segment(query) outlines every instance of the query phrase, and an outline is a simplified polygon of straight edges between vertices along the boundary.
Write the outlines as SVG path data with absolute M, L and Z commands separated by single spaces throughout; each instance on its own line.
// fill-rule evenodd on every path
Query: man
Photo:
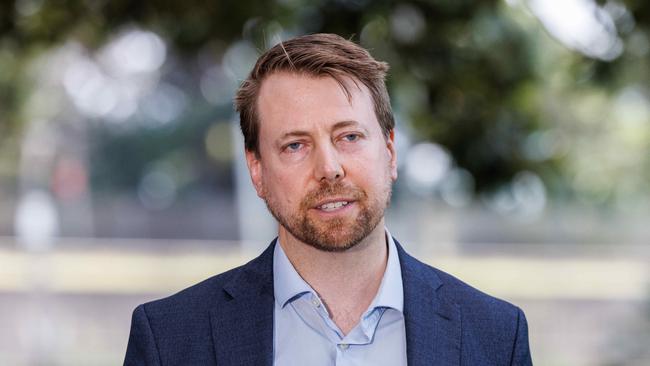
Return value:
M 482 293 L 447 274 L 426 265 L 409 256 L 385 229 L 384 212 L 390 200 L 392 183 L 397 177 L 393 118 L 384 80 L 388 65 L 374 60 L 366 50 L 336 35 L 318 34 L 299 37 L 277 45 L 262 55 L 236 95 L 236 104 L 245 140 L 246 159 L 254 187 L 280 225 L 278 235 L 265 252 L 247 264 L 211 278 L 170 297 L 142 305 L 134 311 L 125 365 L 488 365 L 531 365 L 525 316 L 519 308 Z

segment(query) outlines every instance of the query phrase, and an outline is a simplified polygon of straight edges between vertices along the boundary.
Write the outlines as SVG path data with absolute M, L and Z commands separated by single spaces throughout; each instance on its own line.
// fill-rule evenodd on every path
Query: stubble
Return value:
M 317 249 L 327 252 L 342 252 L 354 247 L 369 235 L 377 226 L 383 217 L 385 210 L 389 204 L 392 191 L 392 181 L 388 180 L 382 192 L 378 192 L 377 197 L 371 197 L 363 190 L 357 187 L 345 184 L 340 181 L 334 183 L 324 182 L 316 189 L 308 193 L 301 202 L 297 212 L 281 212 L 281 207 L 274 197 L 266 197 L 265 202 L 270 212 L 283 227 L 298 240 Z M 352 198 L 359 209 L 359 213 L 354 218 L 342 217 L 320 220 L 313 217 L 308 213 L 318 203 L 330 197 L 343 197 Z

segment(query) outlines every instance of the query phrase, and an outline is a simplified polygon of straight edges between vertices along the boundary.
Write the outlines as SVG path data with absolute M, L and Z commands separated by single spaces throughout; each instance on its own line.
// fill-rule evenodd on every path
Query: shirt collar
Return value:
M 286 255 L 281 246 L 278 237 L 274 250 L 273 267 L 274 289 L 274 293 L 276 301 L 282 308 L 289 302 L 301 296 L 306 293 L 316 294 L 309 284 L 298 274 Z M 403 312 L 403 290 L 401 270 L 396 245 L 390 233 L 385 228 L 388 247 L 388 258 L 386 268 L 378 291 L 369 308 L 370 311 L 377 307 L 385 307 L 394 309 Z
M 389 231 L 385 228 L 388 247 L 388 258 L 385 272 L 378 291 L 374 299 L 369 308 L 371 310 L 377 307 L 381 307 L 392 308 L 401 312 L 403 312 L 403 288 L 401 270 L 396 245 Z
M 282 308 L 290 301 L 306 293 L 312 292 L 315 293 L 311 287 L 299 275 L 289 260 L 281 246 L 278 237 L 274 250 L 273 267 L 274 289 L 274 293 L 276 301 Z

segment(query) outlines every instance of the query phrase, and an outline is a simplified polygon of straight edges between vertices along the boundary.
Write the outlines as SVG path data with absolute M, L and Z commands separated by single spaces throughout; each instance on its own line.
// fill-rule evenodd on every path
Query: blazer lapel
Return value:
M 211 325 L 217 365 L 260 365 L 273 366 L 273 327 L 274 307 L 273 284 L 273 257 L 274 241 L 260 256 L 244 266 L 224 288 L 231 299 L 211 311 Z M 460 311 L 456 305 L 445 300 L 437 291 L 443 284 L 432 269 L 407 254 L 396 240 L 402 273 L 404 296 L 404 312 L 407 343 L 407 358 L 409 366 L 442 365 L 460 365 L 461 330 Z
M 212 333 L 217 365 L 264 365 L 271 366 L 273 362 L 273 322 L 274 312 L 273 277 L 273 242 L 261 255 L 244 266 L 224 288 L 231 299 L 211 311 L 211 319 Z
M 406 253 L 396 240 L 401 265 L 404 294 L 404 311 L 406 335 L 408 365 L 412 366 L 437 365 L 460 365 L 461 325 L 460 310 L 456 305 L 445 300 L 438 290 L 443 284 L 437 275 L 431 268 L 415 259 Z

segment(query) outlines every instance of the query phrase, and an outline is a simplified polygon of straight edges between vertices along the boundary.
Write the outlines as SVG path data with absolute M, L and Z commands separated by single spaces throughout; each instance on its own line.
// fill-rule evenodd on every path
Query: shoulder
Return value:
M 439 299 L 458 308 L 461 312 L 465 320 L 475 320 L 482 323 L 498 323 L 503 324 L 517 322 L 521 311 L 518 307 L 508 302 L 488 294 L 472 286 L 450 274 L 420 261 L 411 256 L 400 247 L 400 259 L 404 273 L 406 272 L 405 282 L 408 278 L 413 282 L 433 290 Z
M 244 266 L 240 266 L 225 272 L 211 277 L 184 289 L 170 296 L 145 303 L 141 305 L 149 317 L 181 312 L 186 314 L 189 310 L 198 311 L 205 310 L 214 305 L 229 299 L 228 295 L 224 290 L 224 286 L 237 276 L 244 270 Z
M 439 277 L 443 285 L 438 290 L 439 294 L 459 306 L 463 311 L 466 317 L 473 317 L 496 321 L 516 321 L 520 309 L 516 306 L 506 301 L 488 294 L 470 285 L 450 274 L 436 268 L 425 265 Z
M 274 241 L 262 254 L 245 264 L 209 278 L 203 281 L 164 298 L 140 305 L 149 318 L 158 317 L 172 317 L 207 316 L 210 310 L 218 307 L 224 303 L 231 300 L 235 293 L 256 293 L 272 284 L 272 262 Z
M 442 284 L 438 291 L 439 296 L 443 297 L 456 304 L 460 314 L 461 334 L 461 343 L 467 358 L 472 359 L 471 364 L 495 364 L 532 365 L 528 337 L 528 324 L 523 311 L 515 305 L 487 294 L 471 286 L 449 274 L 434 268 L 430 268 L 441 278 Z
M 531 365 L 530 352 L 528 341 L 528 329 L 526 317 L 520 308 L 508 302 L 485 293 L 449 274 L 436 268 L 424 265 L 429 271 L 440 279 L 440 285 L 436 292 L 438 298 L 453 305 L 456 309 L 460 322 L 461 343 L 465 357 L 470 360 L 469 364 L 498 364 Z
M 181 355 L 192 355 L 194 364 L 204 364 L 209 363 L 211 344 L 208 340 L 211 333 L 210 316 L 210 309 L 225 299 L 222 287 L 231 277 L 241 270 L 241 267 L 210 278 L 168 297 L 139 305 L 133 312 L 129 340 L 124 365 L 142 365 L 144 360 L 148 364 L 161 364 L 161 360 L 174 364 L 181 364 L 188 363 L 187 359 L 183 360 L 177 359 Z
M 467 364 L 505 364 L 530 365 L 530 353 L 528 345 L 528 334 L 526 318 L 520 308 L 510 303 L 487 294 L 460 280 L 452 275 L 424 263 L 408 255 L 402 248 L 398 246 L 403 276 L 405 309 L 409 309 L 411 318 L 417 321 L 432 321 L 431 312 L 426 309 L 435 309 L 434 312 L 456 325 L 452 328 L 459 330 L 459 341 L 466 359 L 471 361 Z
M 125 364 L 140 364 L 138 360 L 146 359 L 152 364 L 159 364 L 158 360 L 171 364 L 213 364 L 214 353 L 211 338 L 213 327 L 212 317 L 215 310 L 224 307 L 232 298 L 232 293 L 227 290 L 240 284 L 254 283 L 258 277 L 251 277 L 250 272 L 255 273 L 255 263 L 259 263 L 259 258 L 246 264 L 207 279 L 168 297 L 146 303 L 138 306 L 133 312 L 129 342 Z

